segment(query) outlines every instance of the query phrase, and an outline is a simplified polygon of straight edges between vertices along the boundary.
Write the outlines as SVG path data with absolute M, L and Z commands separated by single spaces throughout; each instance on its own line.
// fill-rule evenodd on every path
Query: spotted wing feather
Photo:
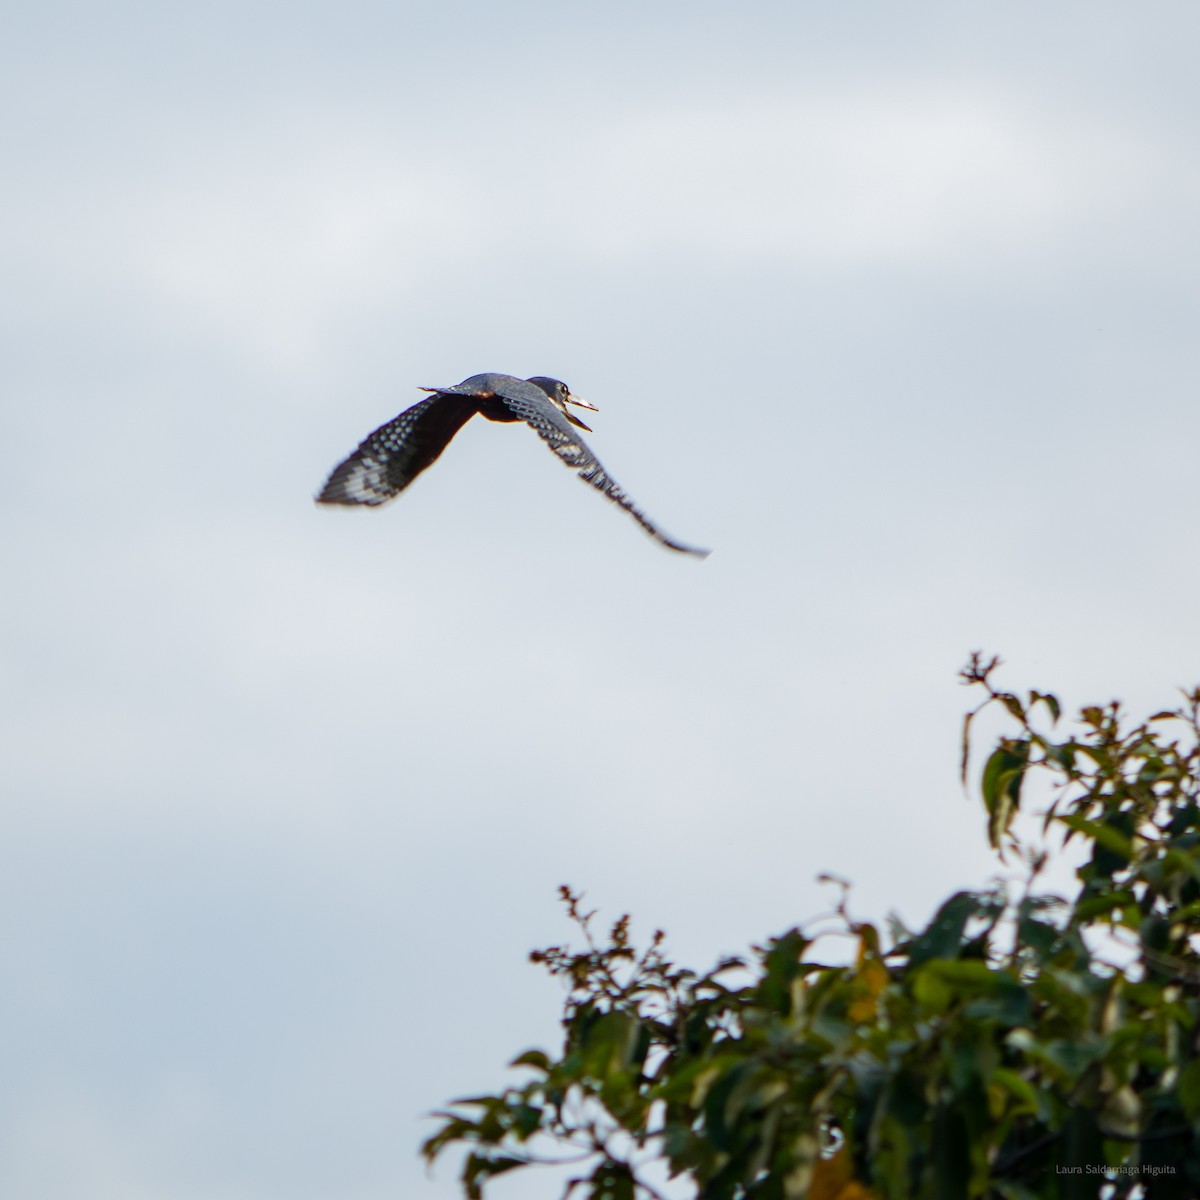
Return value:
M 692 547 L 674 540 L 656 526 L 607 472 L 601 463 L 564 416 L 537 385 L 515 379 L 496 389 L 496 394 L 511 412 L 527 422 L 549 446 L 561 461 L 610 500 L 628 512 L 655 541 L 670 549 L 706 558 L 709 551 Z
M 417 403 L 369 435 L 350 456 L 334 468 L 317 499 L 317 503 L 378 506 L 392 499 L 437 459 L 456 433 L 477 410 L 474 404 L 459 397 L 437 394 Z

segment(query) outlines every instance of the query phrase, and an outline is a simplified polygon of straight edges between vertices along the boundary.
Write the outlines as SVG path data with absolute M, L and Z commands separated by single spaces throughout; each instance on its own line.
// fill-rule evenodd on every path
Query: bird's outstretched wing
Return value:
M 478 409 L 468 398 L 438 393 L 417 403 L 369 435 L 350 456 L 334 468 L 316 501 L 325 504 L 378 506 L 392 499 L 437 459 L 456 433 Z
M 537 385 L 512 378 L 495 387 L 495 394 L 511 412 L 527 422 L 550 447 L 561 461 L 610 500 L 628 512 L 655 541 L 672 550 L 705 558 L 711 552 L 678 542 L 659 529 L 612 478 L 585 442 L 580 438 L 566 418 Z

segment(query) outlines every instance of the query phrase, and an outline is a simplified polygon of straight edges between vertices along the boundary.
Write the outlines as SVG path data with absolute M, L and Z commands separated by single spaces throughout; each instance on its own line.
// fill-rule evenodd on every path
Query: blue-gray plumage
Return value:
M 591 430 L 566 408 L 568 404 L 595 411 L 594 406 L 576 396 L 560 380 L 539 376 L 524 380 L 495 372 L 473 376 L 453 387 L 421 389 L 433 393 L 369 435 L 348 458 L 335 467 L 317 499 L 317 503 L 378 506 L 394 498 L 436 460 L 465 422 L 477 413 L 496 422 L 526 421 L 569 468 L 632 516 L 652 538 L 670 549 L 704 558 L 709 552 L 679 543 L 662 532 L 618 486 L 573 428 Z

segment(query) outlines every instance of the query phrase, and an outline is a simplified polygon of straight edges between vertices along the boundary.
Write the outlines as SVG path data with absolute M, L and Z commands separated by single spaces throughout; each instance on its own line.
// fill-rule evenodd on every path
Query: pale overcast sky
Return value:
M 415 1155 L 428 1109 L 502 1083 L 506 1058 L 531 1045 L 555 1046 L 560 992 L 525 956 L 568 935 L 554 892 L 566 880 L 700 967 L 824 908 L 819 871 L 850 877 L 859 914 L 922 921 L 947 893 L 991 875 L 980 814 L 956 782 L 963 660 L 976 647 L 1004 654 L 1009 686 L 1056 688 L 1070 706 L 1120 696 L 1144 712 L 1200 680 L 1197 346 L 1200 288 L 1200 10 L 1192 3 L 361 3 L 47 3 L 0 16 L 0 496 L 7 517 L 0 667 L 4 831 L 0 859 L 0 1193 L 15 1200 L 448 1200 L 457 1193 L 452 1163 L 427 1176 Z M 665 553 L 559 465 L 528 428 L 474 422 L 403 498 L 381 511 L 317 510 L 311 499 L 338 458 L 422 393 L 480 371 L 557 375 L 598 406 L 589 442 L 618 480 L 671 534 L 714 550 L 704 563 Z M 555 1194 L 550 1182 L 498 1186 L 500 1199 Z

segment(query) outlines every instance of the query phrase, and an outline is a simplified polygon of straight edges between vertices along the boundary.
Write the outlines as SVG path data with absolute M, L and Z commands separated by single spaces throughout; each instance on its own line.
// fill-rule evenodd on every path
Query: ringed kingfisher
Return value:
M 495 422 L 527 422 L 569 468 L 632 516 L 653 539 L 668 549 L 704 558 L 709 552 L 674 540 L 657 527 L 615 482 L 574 429 L 592 430 L 567 409 L 568 404 L 596 412 L 595 406 L 573 394 L 563 381 L 541 375 L 522 380 L 505 374 L 488 373 L 472 376 L 456 386 L 419 389 L 431 394 L 370 434 L 351 455 L 334 468 L 316 501 L 323 504 L 379 506 L 393 499 L 438 458 L 460 428 L 476 413 Z

